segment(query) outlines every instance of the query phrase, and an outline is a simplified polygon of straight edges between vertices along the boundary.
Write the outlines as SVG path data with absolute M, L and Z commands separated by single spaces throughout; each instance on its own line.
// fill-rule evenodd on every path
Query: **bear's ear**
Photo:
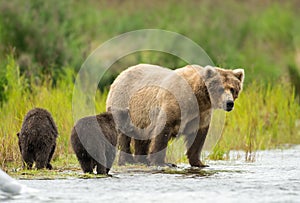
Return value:
M 205 77 L 206 79 L 214 77 L 217 73 L 214 67 L 210 66 L 206 66 L 204 70 L 205 70 Z
M 17 135 L 19 138 L 20 133 L 18 131 Z
M 234 75 L 241 81 L 242 84 L 244 80 L 244 69 L 236 69 L 234 70 L 233 71 Z

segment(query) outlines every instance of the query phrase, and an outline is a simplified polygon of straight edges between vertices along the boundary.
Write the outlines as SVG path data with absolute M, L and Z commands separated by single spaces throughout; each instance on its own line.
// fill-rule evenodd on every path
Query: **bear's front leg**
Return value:
M 23 169 L 32 169 L 33 164 L 34 160 L 33 157 L 33 153 L 31 152 L 23 151 L 22 155 L 23 161 L 22 160 L 23 164 Z
M 193 140 L 190 138 L 195 136 L 187 136 L 186 139 L 187 149 L 188 147 L 187 153 L 186 153 L 189 160 L 190 165 L 196 167 L 208 167 L 208 165 L 203 164 L 200 160 L 200 158 L 199 158 L 208 132 L 209 126 L 205 126 L 207 127 L 200 128 L 198 131 L 196 136 L 194 140 Z

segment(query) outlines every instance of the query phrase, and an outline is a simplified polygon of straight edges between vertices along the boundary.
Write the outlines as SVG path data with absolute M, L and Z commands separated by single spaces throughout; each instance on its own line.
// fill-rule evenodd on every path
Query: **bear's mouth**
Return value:
M 233 110 L 233 108 L 228 108 L 226 107 L 225 111 L 229 112 Z

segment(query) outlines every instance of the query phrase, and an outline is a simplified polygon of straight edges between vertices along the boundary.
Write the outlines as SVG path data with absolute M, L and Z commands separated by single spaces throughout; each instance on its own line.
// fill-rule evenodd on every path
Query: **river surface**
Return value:
M 0 202 L 111 202 L 178 202 L 182 203 L 193 202 L 300 202 L 300 146 L 296 146 L 289 149 L 281 150 L 260 151 L 256 153 L 256 158 L 255 162 L 246 162 L 242 152 L 231 152 L 232 161 L 208 161 L 209 167 L 201 170 L 188 168 L 188 165 L 180 165 L 178 169 L 173 169 L 166 171 L 157 169 L 145 170 L 131 168 L 127 170 L 118 171 L 112 170 L 112 177 L 95 179 L 79 179 L 49 180 L 19 180 L 19 182 L 29 187 L 38 189 L 39 193 L 9 197 L 0 196 Z

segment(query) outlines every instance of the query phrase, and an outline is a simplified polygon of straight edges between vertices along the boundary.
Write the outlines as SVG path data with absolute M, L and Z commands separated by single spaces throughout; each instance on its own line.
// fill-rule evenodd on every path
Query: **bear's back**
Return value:
M 120 74 L 116 79 L 111 86 L 106 103 L 106 108 L 108 109 L 111 107 L 125 108 L 129 106 L 128 102 L 133 93 L 138 91 L 138 90 L 147 86 L 158 86 L 167 78 L 175 72 L 170 69 L 154 65 L 146 64 L 138 64 L 140 65 L 133 66 L 127 69 Z
M 34 136 L 30 134 L 35 134 L 36 137 L 40 137 L 50 135 L 52 135 L 55 139 L 58 135 L 58 131 L 55 123 L 51 115 L 47 110 L 40 108 L 34 108 L 27 113 L 25 117 L 22 125 L 21 134 L 25 134 L 29 136 Z
M 82 118 L 76 123 L 72 131 L 76 131 L 77 136 L 80 136 L 80 139 L 86 139 L 85 141 L 91 140 L 95 143 L 99 142 L 103 144 L 111 144 L 115 146 L 117 141 L 117 132 L 113 118 L 112 114 L 110 113 L 104 113 L 94 116 L 90 116 Z M 85 140 L 80 140 L 83 141 Z
M 195 109 L 198 105 L 194 92 L 198 90 L 191 87 L 197 88 L 202 85 L 201 73 L 203 67 L 195 65 L 186 66 L 175 70 L 165 68 L 153 65 L 145 64 L 141 64 L 130 68 L 121 73 L 114 82 L 110 91 L 107 102 L 107 109 L 111 106 L 122 108 L 129 107 L 132 121 L 135 126 L 144 129 L 149 127 L 151 122 L 151 115 L 154 119 L 153 122 L 154 122 L 153 126 L 157 126 L 162 120 L 162 118 L 157 116 L 162 115 L 167 123 L 178 123 L 178 120 L 183 120 L 183 126 L 198 115 L 198 109 Z M 161 109 L 163 109 L 164 115 L 159 113 Z M 158 113 L 150 112 L 157 109 Z M 150 129 L 146 131 L 151 131 L 151 127 Z

